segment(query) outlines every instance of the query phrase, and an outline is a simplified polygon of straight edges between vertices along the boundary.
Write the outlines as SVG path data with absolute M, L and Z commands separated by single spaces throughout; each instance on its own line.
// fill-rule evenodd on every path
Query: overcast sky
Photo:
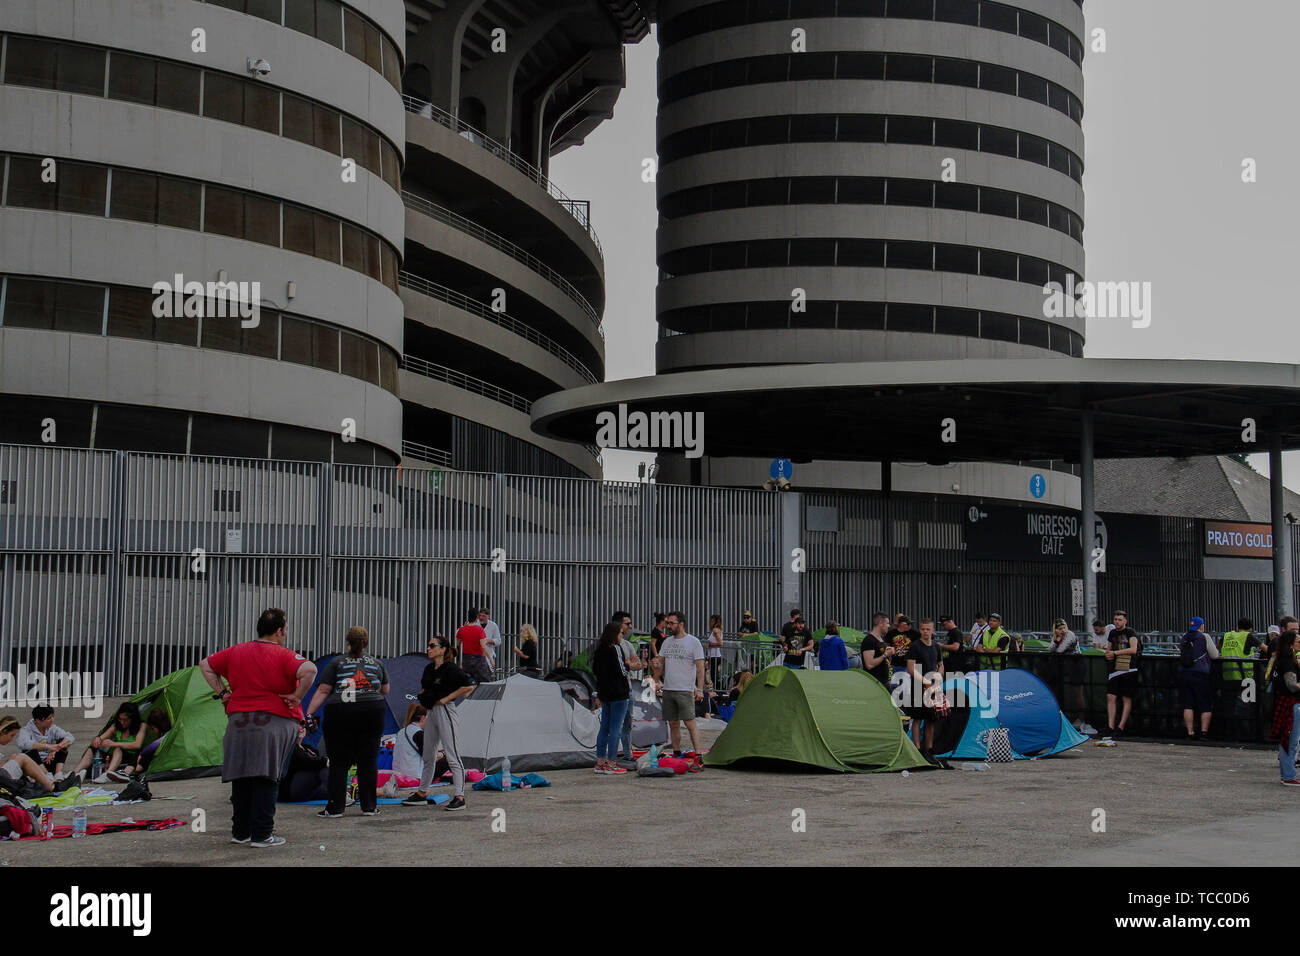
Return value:
M 1288 163 L 1300 159 L 1300 129 L 1295 120 L 1294 43 L 1300 32 L 1300 4 L 1263 0 L 1085 0 L 1088 30 L 1105 29 L 1108 51 L 1085 56 L 1085 242 L 1088 280 L 1152 283 L 1151 327 L 1135 330 L 1128 321 L 1093 320 L 1087 331 L 1086 357 L 1147 357 L 1297 362 L 1291 282 L 1300 274 L 1300 238 L 1295 229 L 1300 187 Z M 593 223 L 605 249 L 608 292 L 605 316 L 608 379 L 654 374 L 655 186 L 641 182 L 642 159 L 655 156 L 655 42 L 652 36 L 627 50 L 627 85 L 614 113 L 582 146 L 562 153 L 552 161 L 552 177 L 567 194 L 591 201 Z M 630 478 L 644 453 L 606 454 L 608 478 Z M 1300 451 L 1286 455 L 1287 485 L 1300 490 Z M 1258 182 L 1242 183 L 1242 161 L 1257 160 Z M 1256 456 L 1255 466 L 1267 474 L 1267 456 Z

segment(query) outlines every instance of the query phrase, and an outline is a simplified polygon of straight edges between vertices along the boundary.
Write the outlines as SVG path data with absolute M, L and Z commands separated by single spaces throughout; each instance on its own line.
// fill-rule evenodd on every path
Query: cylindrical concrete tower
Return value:
M 5 175 L 0 236 L 0 345 L 5 441 L 37 442 L 46 419 L 56 422 L 58 443 L 179 453 L 392 463 L 401 450 L 401 405 L 396 393 L 404 320 L 397 282 L 405 219 L 400 189 L 405 120 L 400 88 L 405 27 L 402 5 L 386 0 L 227 0 L 223 3 L 159 0 L 144 9 L 132 0 L 11 0 L 0 11 L 3 67 L 0 78 L 0 151 Z M 207 284 L 220 282 L 223 296 L 256 302 L 258 317 L 232 316 Z M 177 284 L 205 292 L 187 296 L 178 316 L 158 284 Z
M 1084 320 L 1044 318 L 1044 285 L 1083 274 L 1082 111 L 1083 17 L 1080 0 L 722 0 L 668 0 L 660 5 L 658 302 L 658 372 L 769 364 L 1082 355 Z

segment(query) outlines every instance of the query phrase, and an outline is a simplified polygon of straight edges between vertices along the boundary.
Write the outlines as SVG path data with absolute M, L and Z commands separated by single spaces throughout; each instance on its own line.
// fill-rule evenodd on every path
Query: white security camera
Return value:
M 271 71 L 271 66 L 267 60 L 260 58 L 250 58 L 247 59 L 247 71 L 252 74 L 256 74 L 260 76 L 268 75 Z

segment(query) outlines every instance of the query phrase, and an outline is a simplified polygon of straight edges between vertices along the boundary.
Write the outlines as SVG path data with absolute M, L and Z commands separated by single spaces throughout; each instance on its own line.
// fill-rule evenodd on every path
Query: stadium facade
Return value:
M 576 476 L 599 474 L 593 450 L 540 438 L 529 427 L 530 403 L 543 393 L 603 379 L 603 257 L 585 204 L 564 195 L 547 180 L 548 160 L 607 118 L 624 83 L 623 46 L 649 29 L 636 4 L 610 1 L 496 3 L 488 0 L 158 0 L 12 0 L 0 17 L 0 442 L 383 465 L 407 458 L 446 466 Z

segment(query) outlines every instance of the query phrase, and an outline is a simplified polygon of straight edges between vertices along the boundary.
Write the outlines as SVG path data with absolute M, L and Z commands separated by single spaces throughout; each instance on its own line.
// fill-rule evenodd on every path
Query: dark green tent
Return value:
M 154 682 L 131 698 L 145 717 L 154 707 L 162 707 L 172 726 L 160 744 L 148 769 L 149 779 L 160 779 L 205 776 L 219 773 L 223 758 L 223 739 L 227 723 L 224 707 L 214 694 L 196 665 L 170 673 Z
M 727 726 L 704 759 L 706 766 L 726 766 L 747 760 L 773 760 L 843 772 L 865 773 L 931 768 L 904 732 L 900 712 L 883 686 L 875 678 L 860 670 L 836 671 L 793 670 L 779 665 L 763 670 L 745 689 Z

